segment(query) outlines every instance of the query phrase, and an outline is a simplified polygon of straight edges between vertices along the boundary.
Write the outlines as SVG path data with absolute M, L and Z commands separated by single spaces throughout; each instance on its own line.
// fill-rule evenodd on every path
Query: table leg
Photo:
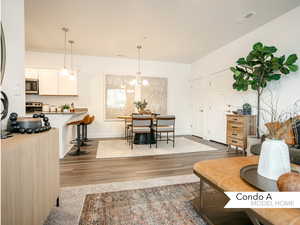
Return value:
M 252 214 L 254 213 L 252 213 L 248 210 L 246 210 L 246 212 L 249 218 L 253 224 L 254 225 L 261 225 L 261 224 L 257 218 Z
M 200 179 L 200 186 L 199 201 L 199 205 L 200 203 L 199 208 L 199 209 L 203 208 L 203 181 L 204 180 Z

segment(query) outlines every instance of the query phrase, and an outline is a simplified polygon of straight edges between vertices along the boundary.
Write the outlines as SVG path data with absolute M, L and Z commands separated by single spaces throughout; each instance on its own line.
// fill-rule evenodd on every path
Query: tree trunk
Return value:
M 257 92 L 257 119 L 256 123 L 257 127 L 257 138 L 260 138 L 260 98 L 261 94 L 259 90 Z

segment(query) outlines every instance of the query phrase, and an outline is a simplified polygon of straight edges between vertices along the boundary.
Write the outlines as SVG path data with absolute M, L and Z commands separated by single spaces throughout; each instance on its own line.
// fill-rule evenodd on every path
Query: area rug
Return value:
M 78 225 L 81 214 L 85 200 L 87 195 L 92 194 L 96 194 L 110 192 L 116 192 L 130 190 L 158 187 L 169 185 L 192 183 L 199 182 L 199 178 L 193 174 L 188 175 L 172 176 L 167 177 L 155 178 L 140 180 L 120 182 L 106 183 L 100 184 L 70 187 L 61 188 L 60 197 L 60 207 L 53 207 L 51 212 L 44 224 L 45 225 Z M 93 224 L 96 225 L 102 225 L 100 224 Z
M 219 150 L 215 148 L 183 137 L 176 138 L 176 143 L 174 149 L 172 143 L 167 144 L 166 142 L 159 142 L 158 149 L 153 144 L 151 149 L 148 145 L 134 145 L 132 150 L 125 140 L 107 140 L 99 141 L 98 145 L 96 158 L 115 158 L 130 157 L 149 156 L 162 155 L 187 153 L 208 151 Z
M 199 183 L 191 183 L 189 184 L 182 184 L 143 189 L 125 191 L 94 194 L 87 195 L 85 201 L 80 220 L 79 225 L 133 225 L 197 225 L 204 225 L 206 224 L 193 208 L 191 201 L 199 195 Z

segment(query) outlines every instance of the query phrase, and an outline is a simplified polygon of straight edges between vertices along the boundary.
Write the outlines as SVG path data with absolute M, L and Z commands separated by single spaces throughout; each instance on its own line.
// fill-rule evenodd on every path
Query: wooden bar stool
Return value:
M 68 154 L 74 156 L 87 154 L 87 152 L 80 149 L 82 141 L 81 138 L 81 129 L 80 129 L 83 122 L 86 117 L 84 119 L 75 121 L 72 121 L 66 124 L 69 126 L 69 125 L 72 126 L 77 126 L 77 130 L 76 145 L 76 149 L 77 147 L 76 151 L 71 152 Z

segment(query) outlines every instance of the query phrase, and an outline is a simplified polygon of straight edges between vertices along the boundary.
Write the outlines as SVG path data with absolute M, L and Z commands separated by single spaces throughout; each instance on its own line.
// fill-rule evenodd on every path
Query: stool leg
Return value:
M 82 125 L 78 124 L 77 127 L 77 136 L 76 141 L 77 143 L 76 147 L 77 147 L 76 151 L 70 152 L 69 155 L 74 156 L 83 155 L 88 153 L 85 151 L 81 151 L 80 147 L 82 142 L 82 137 L 83 137 L 81 133 L 80 134 L 81 130 L 81 127 L 80 126 Z
M 81 138 L 80 129 L 80 125 L 77 125 L 77 152 L 79 153 L 80 152 Z

